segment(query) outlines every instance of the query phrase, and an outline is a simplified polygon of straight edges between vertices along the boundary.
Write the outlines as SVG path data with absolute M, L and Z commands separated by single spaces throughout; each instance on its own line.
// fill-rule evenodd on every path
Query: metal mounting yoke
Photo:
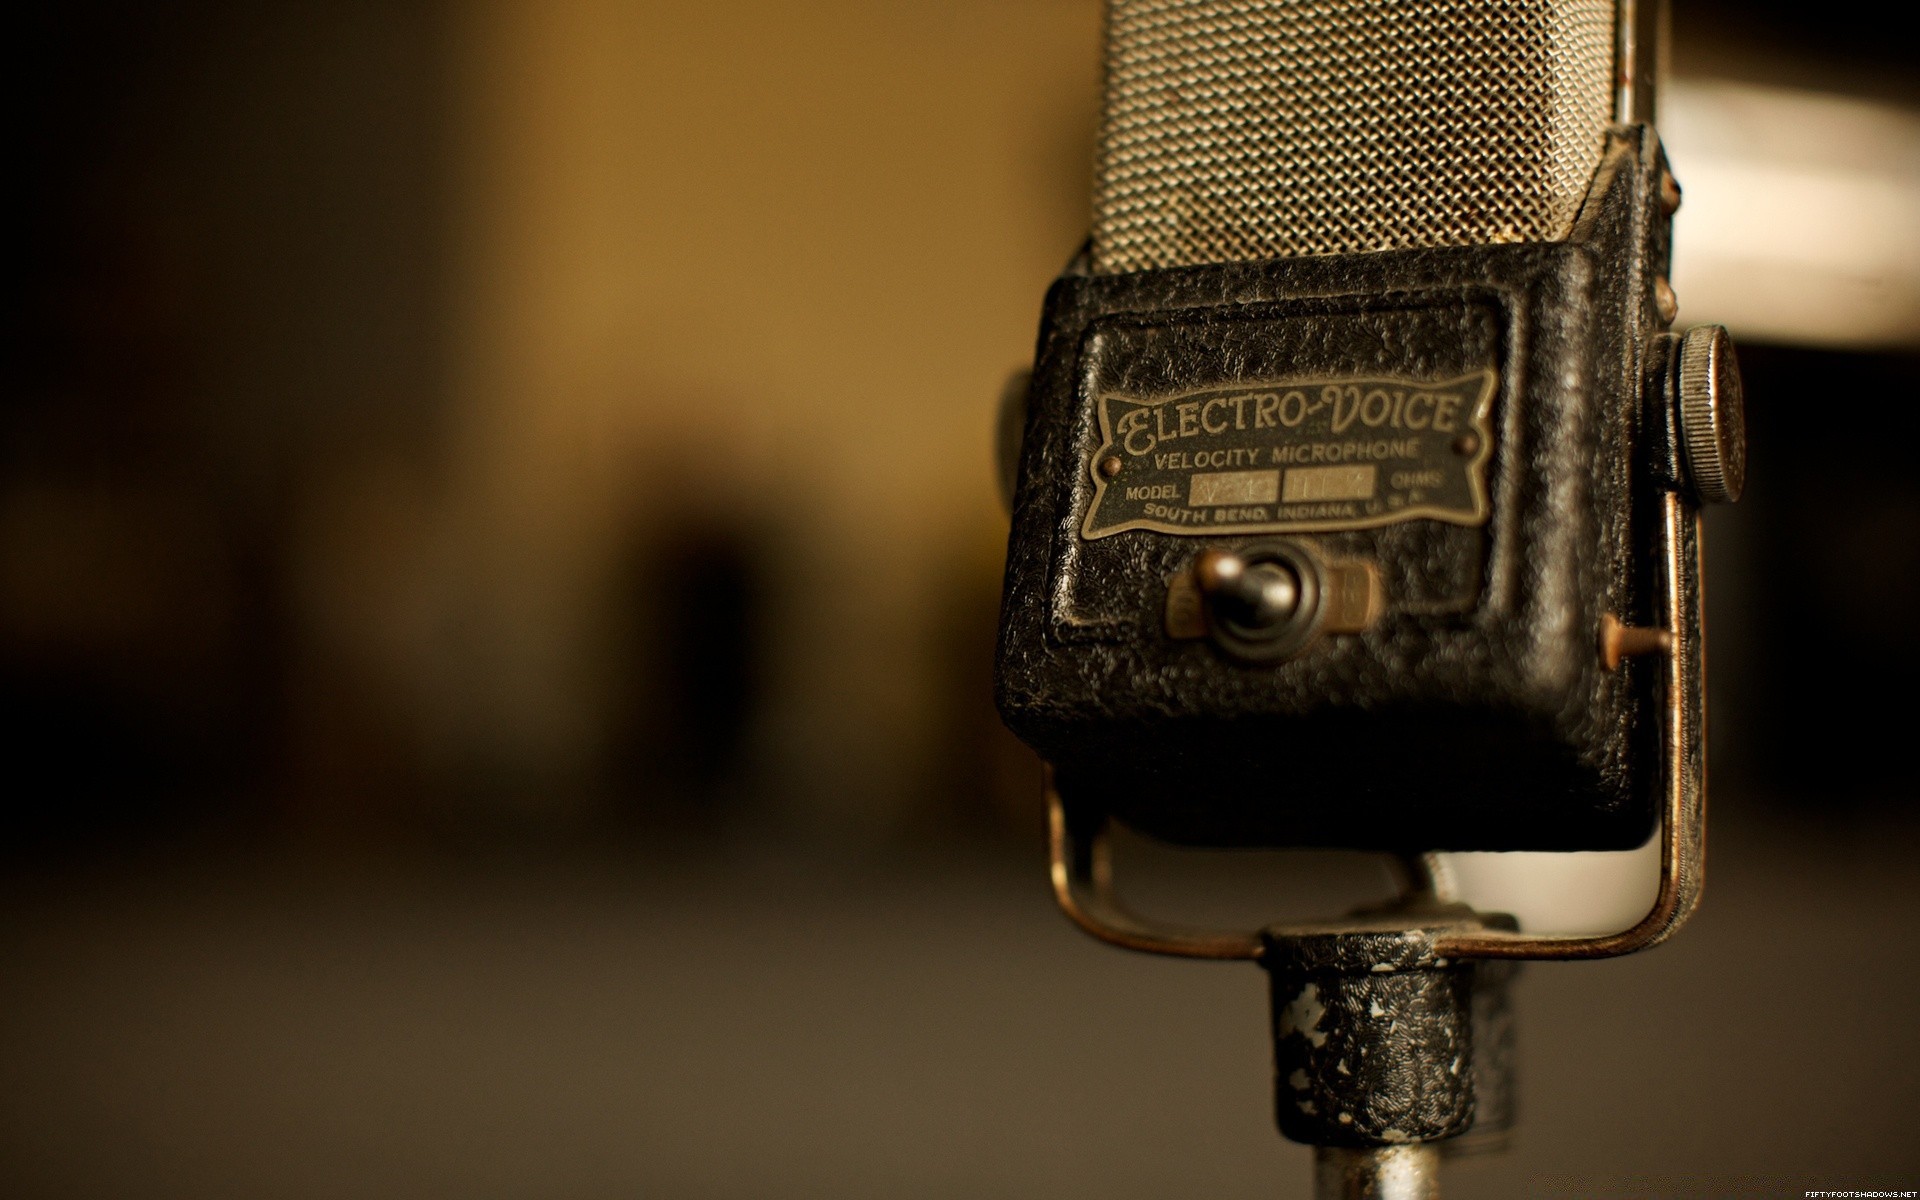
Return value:
M 1605 935 L 1544 935 L 1490 928 L 1472 921 L 1438 933 L 1434 951 L 1445 956 L 1481 959 L 1595 959 L 1629 954 L 1656 945 L 1675 933 L 1696 907 L 1704 882 L 1705 762 L 1704 749 L 1704 631 L 1701 600 L 1700 522 L 1697 508 L 1686 497 L 1671 491 L 1664 493 L 1657 535 L 1659 621 L 1670 638 L 1665 658 L 1662 746 L 1663 803 L 1661 807 L 1659 887 L 1653 905 L 1641 920 L 1627 929 Z M 1068 918 L 1094 937 L 1131 950 L 1182 957 L 1224 960 L 1261 960 L 1272 941 L 1330 931 L 1334 923 L 1306 923 L 1246 932 L 1191 929 L 1136 915 L 1119 899 L 1114 889 L 1109 815 L 1070 810 L 1056 788 L 1050 766 L 1044 784 L 1048 806 L 1052 890 Z

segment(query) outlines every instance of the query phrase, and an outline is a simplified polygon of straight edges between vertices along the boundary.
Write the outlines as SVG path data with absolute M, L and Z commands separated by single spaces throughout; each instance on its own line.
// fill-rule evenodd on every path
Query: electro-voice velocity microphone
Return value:
M 1648 0 L 1109 0 L 1103 111 L 1090 241 L 1049 292 L 1020 427 L 995 685 L 1002 718 L 1048 762 L 1056 894 L 1075 920 L 1100 937 L 1142 950 L 1262 961 L 1274 970 L 1280 1046 L 1314 1039 L 1284 1027 L 1303 980 L 1378 1007 L 1386 982 L 1421 984 L 1400 998 L 1468 1039 L 1469 960 L 1621 954 L 1666 937 L 1698 896 L 1704 772 L 1698 509 L 1739 496 L 1745 474 L 1739 374 L 1724 329 L 1673 330 L 1677 304 L 1666 275 L 1678 189 L 1652 124 L 1660 11 Z M 1662 889 L 1645 921 L 1605 938 L 1527 934 L 1432 895 L 1337 926 L 1225 933 L 1182 930 L 1128 912 L 1115 894 L 1104 841 L 1110 821 L 1191 847 L 1335 847 L 1389 852 L 1623 849 L 1661 838 Z M 1281 1084 L 1282 1129 L 1316 1145 L 1365 1149 L 1452 1138 L 1472 1124 L 1472 1104 L 1416 1070 L 1371 1081 L 1375 1104 L 1311 1069 L 1297 1097 Z M 1312 1034 L 1382 1048 L 1390 1036 L 1346 1027 Z

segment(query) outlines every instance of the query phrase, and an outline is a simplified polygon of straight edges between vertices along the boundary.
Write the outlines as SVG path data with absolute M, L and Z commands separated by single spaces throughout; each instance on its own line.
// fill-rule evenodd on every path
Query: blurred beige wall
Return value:
M 632 619 L 611 577 L 628 543 L 687 522 L 715 522 L 765 535 L 771 623 L 767 710 L 756 715 L 750 754 L 756 789 L 810 808 L 807 820 L 882 830 L 902 818 L 939 726 L 941 628 L 959 582 L 996 577 L 1005 532 L 990 469 L 993 408 L 1006 373 L 1029 358 L 1042 291 L 1082 238 L 1098 70 L 1098 0 L 874 0 L 823 7 L 764 0 L 690 4 L 492 0 L 460 11 L 453 102 L 460 131 L 452 392 L 446 457 L 427 479 L 396 468 L 342 481 L 337 501 L 319 505 L 312 592 L 339 649 L 409 699 L 431 761 L 519 781 L 503 805 L 566 805 L 578 772 L 601 756 L 612 677 L 609 631 Z

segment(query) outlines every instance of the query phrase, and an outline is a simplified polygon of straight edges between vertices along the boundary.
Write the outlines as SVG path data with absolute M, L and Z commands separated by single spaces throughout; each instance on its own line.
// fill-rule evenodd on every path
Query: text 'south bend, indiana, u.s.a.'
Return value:
M 1321 378 L 1226 386 L 1148 399 L 1106 393 L 1097 398 L 1102 441 L 1087 464 L 1096 490 L 1080 534 L 1089 540 L 1138 529 L 1192 535 L 1361 529 L 1421 518 L 1474 526 L 1487 520 L 1486 467 L 1491 455 L 1490 415 L 1497 375 L 1486 369 L 1438 382 L 1384 377 Z

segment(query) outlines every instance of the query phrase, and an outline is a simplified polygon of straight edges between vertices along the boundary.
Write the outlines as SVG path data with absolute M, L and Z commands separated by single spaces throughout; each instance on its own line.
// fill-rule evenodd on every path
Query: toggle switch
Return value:
M 1193 567 L 1197 585 L 1217 618 L 1247 631 L 1278 630 L 1299 610 L 1303 587 L 1299 576 L 1285 563 L 1274 561 L 1249 561 L 1240 555 L 1211 549 L 1198 556 Z
M 1217 644 L 1236 657 L 1256 661 L 1271 661 L 1291 656 L 1305 647 L 1320 630 L 1326 595 L 1323 567 L 1316 556 L 1298 543 L 1277 540 L 1252 543 L 1230 550 L 1209 549 L 1195 557 L 1191 576 L 1205 610 L 1207 630 Z

